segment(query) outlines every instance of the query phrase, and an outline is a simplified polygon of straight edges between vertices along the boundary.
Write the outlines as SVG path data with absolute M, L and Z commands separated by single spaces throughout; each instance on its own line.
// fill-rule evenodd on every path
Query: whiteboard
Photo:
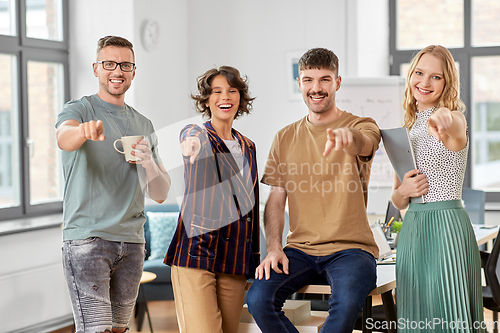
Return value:
M 388 77 L 370 78 L 342 78 L 341 86 L 337 94 L 336 100 L 337 106 L 341 109 L 360 116 L 369 117 L 373 118 L 382 130 L 401 126 L 403 121 L 403 109 L 402 107 L 405 79 L 399 76 L 386 76 Z
M 336 102 L 338 108 L 360 116 L 373 118 L 381 129 L 386 129 L 398 127 L 402 126 L 404 112 L 402 107 L 405 82 L 404 78 L 397 76 L 386 76 L 388 77 L 368 78 L 342 78 L 341 86 L 336 97 Z M 385 187 L 391 187 L 393 183 L 393 170 L 382 143 L 381 142 L 378 150 L 375 155 L 372 167 L 369 186 L 372 188 Z

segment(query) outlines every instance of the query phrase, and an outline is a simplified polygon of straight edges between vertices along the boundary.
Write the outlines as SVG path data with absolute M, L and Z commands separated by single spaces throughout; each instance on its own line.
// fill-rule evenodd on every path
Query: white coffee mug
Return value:
M 144 139 L 144 136 L 140 135 L 137 136 L 126 136 L 122 137 L 119 139 L 115 140 L 113 145 L 114 145 L 115 150 L 120 153 L 125 155 L 126 162 L 127 161 L 139 161 L 142 159 L 131 154 L 132 151 L 139 151 L 132 148 L 132 144 L 135 144 Z M 123 147 L 124 151 L 119 150 L 116 146 L 116 142 L 121 142 Z

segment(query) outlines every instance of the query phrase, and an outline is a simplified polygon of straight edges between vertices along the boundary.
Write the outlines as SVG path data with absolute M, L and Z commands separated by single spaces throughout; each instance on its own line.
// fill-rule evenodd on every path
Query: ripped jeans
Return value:
M 142 274 L 145 254 L 143 244 L 107 241 L 97 237 L 92 237 L 82 240 L 63 241 L 63 266 L 73 311 L 77 333 L 92 333 L 110 331 L 114 328 L 123 329 L 129 329 L 129 322 L 137 296 Z

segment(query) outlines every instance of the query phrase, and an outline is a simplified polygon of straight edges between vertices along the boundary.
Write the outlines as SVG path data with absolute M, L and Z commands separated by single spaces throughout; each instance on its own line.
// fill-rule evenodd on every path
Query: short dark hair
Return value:
M 334 72 L 338 75 L 339 65 L 339 61 L 337 56 L 331 51 L 327 49 L 323 48 L 313 48 L 304 53 L 299 60 L 298 65 L 299 72 L 309 69 L 328 69 Z
M 130 49 L 135 57 L 135 54 L 133 48 L 133 44 L 125 38 L 117 36 L 106 36 L 101 38 L 100 38 L 97 45 L 96 55 L 96 59 L 98 59 L 99 53 L 102 49 L 108 46 L 125 47 Z
M 222 66 L 217 68 L 213 68 L 207 71 L 202 75 L 197 78 L 198 94 L 195 95 L 191 94 L 191 97 L 196 101 L 195 104 L 196 110 L 208 118 L 212 118 L 210 108 L 206 105 L 211 95 L 212 91 L 211 84 L 214 78 L 219 75 L 223 75 L 231 87 L 238 89 L 240 96 L 240 101 L 238 110 L 234 118 L 235 119 L 244 114 L 244 113 L 249 114 L 251 109 L 254 98 L 250 97 L 248 89 L 248 81 L 246 77 L 242 77 L 237 69 L 229 66 Z

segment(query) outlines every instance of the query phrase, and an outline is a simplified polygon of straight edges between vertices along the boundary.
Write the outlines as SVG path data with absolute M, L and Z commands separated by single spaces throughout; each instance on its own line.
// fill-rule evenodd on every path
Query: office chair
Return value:
M 462 199 L 464 203 L 465 209 L 469 215 L 470 219 L 473 224 L 484 224 L 484 219 L 485 197 L 485 192 L 480 190 L 475 190 L 471 188 L 463 188 L 462 193 Z
M 493 312 L 493 321 L 498 323 L 498 313 L 500 310 L 500 283 L 499 279 L 500 275 L 500 267 L 498 262 L 500 251 L 500 236 L 495 239 L 492 251 L 489 253 L 484 251 L 480 251 L 481 257 L 481 264 L 484 270 L 486 281 L 486 285 L 483 289 L 483 306 Z M 493 332 L 498 333 L 498 326 L 495 325 Z

